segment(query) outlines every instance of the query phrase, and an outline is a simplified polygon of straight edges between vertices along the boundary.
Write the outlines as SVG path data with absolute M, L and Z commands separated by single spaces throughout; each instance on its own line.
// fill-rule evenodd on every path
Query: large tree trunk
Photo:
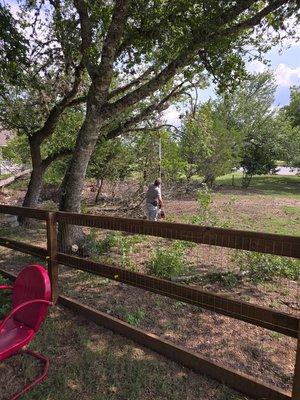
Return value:
M 46 167 L 42 162 L 40 151 L 40 145 L 36 143 L 32 140 L 29 141 L 30 146 L 32 161 L 32 170 L 29 183 L 26 194 L 23 201 L 22 206 L 30 208 L 37 208 L 40 195 L 42 188 L 43 182 L 43 178 L 46 168 Z M 21 216 L 18 218 L 18 222 L 23 225 L 29 226 L 32 225 L 33 220 Z
M 33 168 L 31 174 L 30 179 L 26 194 L 24 198 L 22 206 L 25 207 L 36 208 L 38 204 L 39 199 L 42 188 L 43 182 L 43 177 L 45 170 L 42 166 L 41 166 Z
M 81 209 L 81 195 L 84 187 L 84 183 L 87 167 L 98 138 L 101 125 L 101 121 L 94 110 L 90 111 L 87 111 L 86 119 L 79 132 L 72 159 L 63 181 L 62 185 L 60 203 L 59 207 L 61 211 L 80 213 Z M 74 225 L 64 224 L 60 224 L 59 229 L 59 246 L 62 251 L 67 252 L 78 252 L 83 256 L 85 252 L 84 245 L 84 236 L 80 227 Z

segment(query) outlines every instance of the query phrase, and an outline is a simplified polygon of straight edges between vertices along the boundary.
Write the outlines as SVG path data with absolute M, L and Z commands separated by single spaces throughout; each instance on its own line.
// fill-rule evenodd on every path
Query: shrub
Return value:
M 187 271 L 187 267 L 186 260 L 184 253 L 184 246 L 179 242 L 175 241 L 169 248 L 158 248 L 154 253 L 153 258 L 149 262 L 149 267 L 151 272 L 157 276 L 167 278 L 183 275 Z
M 133 263 L 131 259 L 131 255 L 133 251 L 135 243 L 130 237 L 121 237 L 118 243 L 118 247 L 120 252 L 121 259 L 120 260 L 121 267 L 130 269 L 134 270 L 134 266 Z
M 294 280 L 298 280 L 300 277 L 300 260 L 284 257 L 252 252 L 248 252 L 236 251 L 234 258 L 235 262 L 239 265 L 241 271 L 245 271 L 251 281 L 255 283 L 271 281 L 277 278 L 286 278 Z
M 108 233 L 106 237 L 102 240 L 98 240 L 97 237 L 97 230 L 93 229 L 91 229 L 90 233 L 87 238 L 87 247 L 91 254 L 95 256 L 99 256 L 108 253 L 111 249 L 113 247 L 117 245 L 118 241 L 118 236 L 114 233 Z
M 120 255 L 120 266 L 125 268 L 134 269 L 133 263 L 131 259 L 131 254 L 133 253 L 135 245 L 145 240 L 145 238 L 141 235 L 125 235 L 120 232 L 116 232 L 108 233 L 106 237 L 102 241 L 97 238 L 97 229 L 91 229 L 90 234 L 87 236 L 86 243 L 87 250 L 96 261 L 100 255 L 101 256 L 108 253 L 115 247 L 117 247 L 117 251 Z
M 196 199 L 198 204 L 199 212 L 204 213 L 204 214 L 209 212 L 211 206 L 213 201 L 213 193 L 211 189 L 209 189 L 205 184 L 202 189 L 198 190 L 196 194 Z
M 213 197 L 213 191 L 204 184 L 203 188 L 199 189 L 196 194 L 196 199 L 198 206 L 197 215 L 192 216 L 190 221 L 194 224 L 203 224 L 216 225 L 218 222 L 218 220 L 212 209 Z
M 9 293 L 5 291 L 0 291 L 0 320 L 4 318 L 9 312 L 11 308 L 11 306 L 10 293 Z M 10 284 L 9 283 L 9 281 L 0 275 L 0 285 Z

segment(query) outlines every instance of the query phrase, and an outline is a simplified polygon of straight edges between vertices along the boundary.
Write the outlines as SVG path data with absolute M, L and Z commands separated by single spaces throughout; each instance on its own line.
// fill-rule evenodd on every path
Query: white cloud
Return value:
M 247 69 L 250 71 L 248 72 L 257 73 L 261 73 L 266 69 L 266 65 L 263 63 L 257 60 L 253 60 L 253 61 L 249 63 Z
M 275 75 L 277 84 L 284 87 L 289 87 L 296 84 L 300 84 L 300 67 L 296 68 L 291 68 L 287 65 L 282 63 L 280 64 L 279 64 L 275 71 Z
M 179 119 L 180 114 L 178 110 L 177 110 L 175 106 L 171 105 L 164 113 L 164 118 L 168 124 L 173 124 L 171 125 L 179 126 L 180 124 L 180 117 Z

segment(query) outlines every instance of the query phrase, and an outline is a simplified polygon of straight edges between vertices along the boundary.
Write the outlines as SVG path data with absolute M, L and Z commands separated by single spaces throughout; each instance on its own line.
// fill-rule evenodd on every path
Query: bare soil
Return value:
M 262 379 L 283 389 L 291 390 L 295 361 L 296 341 L 283 335 L 176 301 L 135 288 L 67 268 L 60 267 L 60 289 L 63 293 L 99 310 L 103 311 L 200 353 L 216 361 Z M 274 232 L 278 228 L 282 233 L 282 227 L 278 222 L 283 223 L 291 234 L 300 234 L 300 221 L 285 211 L 285 207 L 300 207 L 299 199 L 259 195 L 254 191 L 248 193 L 226 190 L 216 194 L 207 223 L 232 228 Z M 300 298 L 299 283 L 285 278 L 263 284 L 253 284 L 249 280 L 242 278 L 237 285 L 227 286 L 218 281 L 214 282 L 200 278 L 191 284 L 218 293 L 224 293 L 236 298 L 300 316 Z M 194 275 L 202 276 L 215 271 L 239 271 L 234 261 L 234 251 L 210 246 L 198 245 L 185 250 Z M 149 274 L 148 262 L 155 250 L 161 246 L 167 246 L 171 241 L 148 237 L 134 245 L 129 254 L 130 264 L 122 267 Z M 165 200 L 165 210 L 169 220 L 189 223 L 191 218 L 199 212 L 198 205 L 191 195 L 180 193 L 174 198 Z M 91 213 L 104 213 L 104 209 L 111 208 L 106 214 L 125 215 L 114 203 L 104 202 L 100 205 L 92 205 L 94 193 L 88 187 L 85 192 L 85 201 Z M 10 251 L 0 249 L 0 267 L 17 273 L 26 260 Z M 102 256 L 101 260 L 116 265 L 123 265 L 120 248 L 112 248 L 109 253 Z M 24 239 L 41 244 L 45 242 L 40 235 L 23 233 Z M 0 202 L 11 202 L 11 195 L 6 193 Z M 107 232 L 97 232 L 97 239 L 103 239 Z M 121 186 L 119 193 L 129 189 Z M 215 398 L 208 395 L 205 399 Z

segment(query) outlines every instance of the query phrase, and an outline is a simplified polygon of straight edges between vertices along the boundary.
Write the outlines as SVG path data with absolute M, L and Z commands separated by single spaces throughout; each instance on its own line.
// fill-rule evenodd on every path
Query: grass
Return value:
M 10 291 L 5 291 L 1 290 L 0 293 L 0 320 L 4 318 L 8 313 L 9 312 L 11 307 L 10 296 Z M 0 285 L 9 285 L 9 281 L 0 275 Z
M 41 330 L 30 347 L 44 354 L 50 358 L 50 372 L 47 380 L 22 398 L 26 400 L 36 400 L 40 399 L 51 400 L 144 400 L 148 399 L 167 400 L 172 400 L 176 398 L 204 400 L 247 400 L 245 397 L 218 383 L 196 374 L 122 337 L 86 321 L 77 318 L 72 314 L 60 308 L 52 310 Z M 13 358 L 0 365 L 0 387 L 5 386 L 6 394 L 11 394 L 23 384 L 20 369 L 27 376 L 27 380 L 31 380 L 36 372 L 36 367 L 29 359 Z M 8 382 L 7 378 L 17 374 L 17 378 Z
M 300 177 L 296 176 L 265 175 L 258 176 L 254 176 L 252 180 L 248 189 L 245 189 L 246 194 L 250 190 L 256 189 L 254 190 L 261 194 L 277 196 L 287 196 L 300 199 Z M 233 189 L 241 189 L 242 177 L 242 173 L 237 172 L 239 173 L 229 174 L 217 178 L 216 183 L 223 186 L 229 186 Z M 234 178 L 235 186 L 232 186 L 232 177 L 234 174 Z

